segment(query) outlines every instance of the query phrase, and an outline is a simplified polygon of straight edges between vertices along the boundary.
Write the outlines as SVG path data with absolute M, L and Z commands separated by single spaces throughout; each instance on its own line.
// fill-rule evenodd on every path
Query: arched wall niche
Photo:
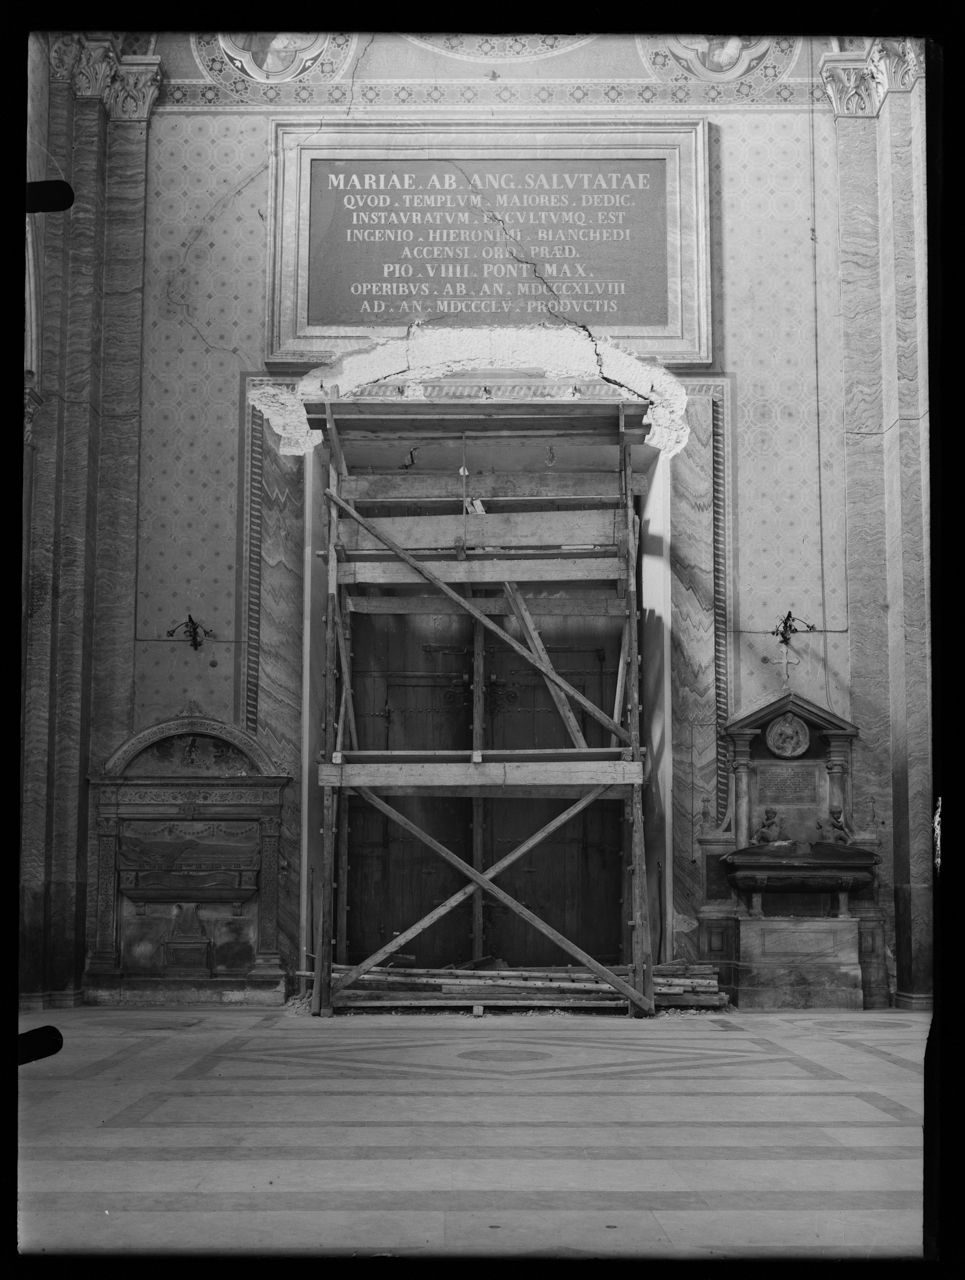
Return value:
M 241 755 L 250 765 L 247 774 L 276 775 L 277 769 L 267 752 L 250 734 L 214 718 L 193 716 L 175 718 L 161 722 L 135 734 L 117 749 L 104 765 L 104 775 L 111 776 L 145 773 L 146 756 L 163 744 L 196 738 L 215 743 L 220 742 L 230 751 L 225 752 L 225 773 L 240 774 L 237 757 Z M 206 753 L 199 753 L 197 762 L 185 761 L 182 772 L 195 773 L 205 772 L 210 776 L 219 776 L 219 770 L 209 766 L 217 763 Z M 177 773 L 176 761 L 164 762 L 163 774 Z

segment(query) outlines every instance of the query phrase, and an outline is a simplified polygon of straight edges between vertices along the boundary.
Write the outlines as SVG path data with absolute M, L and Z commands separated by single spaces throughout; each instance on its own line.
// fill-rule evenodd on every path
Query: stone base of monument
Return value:
M 85 976 L 84 1004 L 108 1007 L 211 1004 L 238 1006 L 282 1006 L 286 998 L 284 973 L 230 977 L 174 976 L 170 974 L 151 976 L 111 974 L 89 974 Z
M 749 917 L 736 919 L 737 981 L 734 1002 L 740 1010 L 763 1010 L 821 1008 L 862 1009 L 864 1005 L 859 948 L 859 920 L 849 918 Z

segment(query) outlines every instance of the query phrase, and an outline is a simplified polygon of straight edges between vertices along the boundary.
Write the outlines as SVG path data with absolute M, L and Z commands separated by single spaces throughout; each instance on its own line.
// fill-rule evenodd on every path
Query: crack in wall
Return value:
M 349 97 L 349 103 L 346 112 L 346 118 L 349 116 L 354 104 L 355 81 L 359 71 L 362 62 L 375 40 L 376 35 L 374 34 L 369 37 L 368 42 L 358 56 L 351 74 L 349 85 L 350 94 Z
M 231 203 L 249 186 L 268 169 L 269 163 L 267 160 L 237 186 L 217 199 L 204 215 L 192 234 L 183 241 L 179 249 L 180 259 L 178 267 L 168 275 L 164 290 L 165 301 L 177 313 L 180 320 L 187 322 L 208 350 L 234 355 L 244 369 L 258 368 L 259 361 L 248 356 L 243 356 L 238 348 L 219 346 L 209 340 L 201 330 L 191 313 L 191 300 L 183 295 L 179 300 L 172 292 L 179 279 L 183 287 L 188 275 L 187 257 L 207 227 L 223 215 Z

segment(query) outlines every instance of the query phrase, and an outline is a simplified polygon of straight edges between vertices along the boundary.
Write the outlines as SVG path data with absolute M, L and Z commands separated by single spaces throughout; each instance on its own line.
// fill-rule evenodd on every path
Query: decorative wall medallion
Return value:
M 574 50 L 596 39 L 596 35 L 588 34 L 551 35 L 499 34 L 420 34 L 406 34 L 405 38 L 418 46 L 462 60 L 476 62 L 509 61 L 515 62 L 541 59 Z
M 801 755 L 809 748 L 810 736 L 808 728 L 804 721 L 790 712 L 787 712 L 769 724 L 765 736 L 766 744 L 771 753 L 782 758 L 793 758 Z
M 345 69 L 356 47 L 357 37 L 349 33 L 197 33 L 190 36 L 192 52 L 199 66 L 211 83 L 204 85 L 177 84 L 166 87 L 162 99 L 177 105 L 213 106 L 225 102 L 250 102 L 284 106 L 305 104 L 313 100 L 313 87 L 336 80 Z
M 294 80 L 308 71 L 322 58 L 330 33 L 308 32 L 239 32 L 218 34 L 218 40 L 225 57 L 236 70 L 254 80 L 265 82 Z
M 701 35 L 667 36 L 666 43 L 667 51 L 680 68 L 701 79 L 712 81 L 729 80 L 745 75 L 754 70 L 769 52 L 772 41 L 769 37 Z

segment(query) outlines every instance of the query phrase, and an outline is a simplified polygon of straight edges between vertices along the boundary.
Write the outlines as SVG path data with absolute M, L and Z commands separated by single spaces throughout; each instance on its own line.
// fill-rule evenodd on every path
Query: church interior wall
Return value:
M 470 121 L 478 108 L 523 112 L 530 122 L 579 106 L 591 118 L 701 115 L 708 120 L 713 362 L 677 370 L 690 391 L 688 447 L 670 461 L 672 501 L 673 909 L 673 955 L 695 960 L 703 889 L 696 839 L 707 812 L 719 824 L 727 789 L 715 671 L 726 671 L 727 715 L 734 717 L 778 695 L 782 675 L 773 630 L 788 609 L 817 628 L 795 640 L 794 692 L 860 725 L 852 781 L 855 818 L 880 826 L 882 900 L 894 949 L 892 826 L 901 821 L 923 884 L 927 845 L 925 692 L 911 655 L 927 615 L 926 454 L 923 144 L 922 94 L 905 94 L 884 123 L 847 121 L 844 135 L 816 69 L 831 42 L 781 40 L 762 67 L 720 86 L 671 71 L 660 37 L 593 37 L 556 55 L 490 64 L 400 35 L 339 37 L 328 64 L 272 93 L 255 83 L 232 82 L 201 37 L 164 33 L 155 42 L 164 77 L 149 121 L 109 125 L 100 102 L 48 81 L 48 36 L 30 36 L 28 177 L 55 172 L 39 155 L 51 131 L 77 138 L 65 176 L 79 191 L 72 216 L 37 215 L 33 231 L 45 311 L 39 439 L 60 441 L 35 455 L 25 737 L 25 909 L 32 939 L 67 912 L 75 952 L 91 927 L 83 853 L 96 828 L 85 802 L 88 756 L 102 761 L 128 736 L 189 709 L 253 733 L 292 784 L 284 792 L 279 852 L 279 947 L 289 975 L 298 965 L 300 880 L 307 847 L 300 797 L 304 758 L 304 459 L 282 455 L 271 424 L 247 406 L 245 379 L 266 374 L 271 124 L 279 113 L 352 111 L 372 123 L 412 109 Z M 103 205 L 131 174 L 135 129 L 146 131 L 142 177 L 143 295 L 134 383 L 110 336 L 119 326 L 110 264 L 99 257 L 128 234 Z M 715 629 L 714 412 L 722 412 L 720 481 L 725 523 L 726 634 L 721 661 Z M 33 971 L 38 942 L 25 943 L 27 990 L 77 989 L 77 957 L 43 977 Z M 918 205 L 875 203 L 879 172 L 888 194 L 893 153 L 904 156 Z M 895 756 L 912 760 L 914 809 L 894 812 L 891 777 Z M 197 652 L 170 632 L 190 614 L 212 633 Z M 857 366 L 876 385 L 859 405 Z M 888 600 L 901 597 L 904 611 L 887 621 Z M 888 142 L 901 129 L 908 135 L 904 152 Z M 906 262 L 902 236 L 918 245 Z

